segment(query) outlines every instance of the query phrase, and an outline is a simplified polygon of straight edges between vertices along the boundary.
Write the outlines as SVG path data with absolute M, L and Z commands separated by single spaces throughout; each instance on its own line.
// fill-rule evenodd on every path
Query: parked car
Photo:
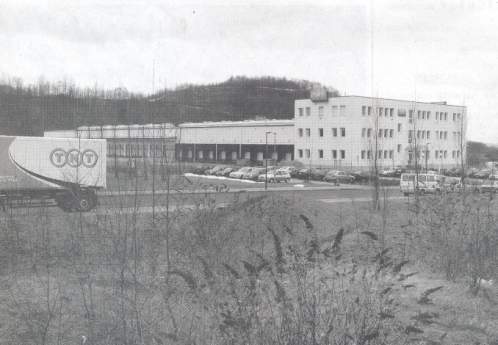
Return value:
M 295 176 L 290 175 L 293 177 L 297 177 L 295 178 L 307 180 L 311 178 L 310 168 L 304 168 L 299 170 L 295 173 Z
M 258 180 L 259 175 L 265 172 L 266 169 L 264 168 L 252 168 L 251 170 L 246 173 L 242 176 L 243 179 L 254 180 Z
M 460 177 L 462 174 L 462 169 L 457 167 L 455 167 L 450 169 L 446 172 L 446 176 L 455 177 Z
M 206 169 L 206 167 L 204 166 L 197 166 L 193 168 L 192 171 L 193 174 L 202 175 L 203 175 Z
M 312 168 L 310 172 L 311 179 L 315 181 L 322 181 L 327 174 L 328 172 L 328 170 L 319 168 Z
M 400 177 L 404 170 L 399 167 L 394 167 L 396 168 L 390 168 L 383 170 L 379 173 L 380 176 L 385 177 Z
M 482 184 L 477 186 L 475 190 L 481 193 L 490 193 L 495 194 L 498 189 L 498 181 L 496 180 L 487 180 L 482 183 Z
M 297 168 L 296 168 L 292 166 L 284 166 L 282 167 L 278 167 L 277 171 L 283 171 L 287 173 L 291 176 L 293 175 L 293 173 L 297 171 Z
M 270 183 L 283 182 L 289 182 L 291 178 L 290 174 L 284 170 L 276 170 L 272 172 L 268 172 L 267 174 L 260 174 L 258 177 L 258 181 L 263 182 L 266 180 Z
M 323 180 L 328 182 L 339 183 L 352 183 L 355 179 L 355 177 L 343 171 L 333 170 L 328 172 L 325 176 Z
M 370 176 L 371 177 L 369 172 L 358 170 L 359 171 L 354 171 L 349 174 L 354 177 L 354 182 L 357 183 L 366 183 L 370 180 Z
M 242 179 L 244 175 L 245 174 L 249 172 L 249 171 L 253 169 L 254 168 L 248 167 L 243 167 L 238 170 L 230 173 L 229 176 L 231 178 Z
M 475 168 L 471 168 L 466 171 L 466 176 L 469 177 L 474 178 L 476 173 L 479 172 L 479 169 Z
M 491 175 L 491 170 L 489 169 L 481 169 L 481 170 L 474 174 L 475 179 L 476 178 L 485 179 L 489 178 L 490 173 Z
M 226 166 L 222 165 L 218 165 L 206 171 L 206 174 L 209 175 L 217 175 L 218 172 L 224 170 Z
M 228 177 L 231 172 L 235 171 L 235 168 L 231 167 L 225 167 L 225 168 L 217 172 L 217 176 L 223 176 Z

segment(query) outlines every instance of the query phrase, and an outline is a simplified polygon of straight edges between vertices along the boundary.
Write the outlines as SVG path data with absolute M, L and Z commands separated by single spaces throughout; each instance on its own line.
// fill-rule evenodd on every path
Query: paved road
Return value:
M 347 186 L 318 188 L 301 188 L 283 187 L 278 190 L 274 189 L 268 191 L 253 189 L 247 191 L 241 190 L 237 191 L 231 190 L 228 192 L 201 192 L 197 191 L 186 193 L 173 192 L 168 195 L 165 190 L 154 194 L 153 196 L 151 192 L 137 194 L 133 193 L 109 193 L 100 196 L 100 206 L 97 213 L 110 213 L 114 212 L 133 213 L 136 209 L 140 213 L 151 213 L 153 210 L 152 205 L 155 204 L 155 212 L 161 213 L 166 211 L 166 206 L 169 198 L 170 209 L 171 211 L 178 208 L 187 209 L 191 209 L 208 204 L 222 207 L 227 205 L 236 201 L 243 201 L 266 194 L 274 194 L 303 200 L 318 201 L 329 204 L 346 203 L 353 203 L 368 202 L 372 200 L 372 189 L 368 187 L 359 188 L 356 186 L 349 188 Z M 406 199 L 399 193 L 399 189 L 395 188 L 384 189 L 387 199 L 394 202 L 399 202 Z

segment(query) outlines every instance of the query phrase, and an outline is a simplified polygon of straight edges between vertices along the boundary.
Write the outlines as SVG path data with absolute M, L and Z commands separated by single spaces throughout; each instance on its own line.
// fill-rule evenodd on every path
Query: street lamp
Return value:
M 268 134 L 274 134 L 275 136 L 275 142 L 276 140 L 276 133 L 274 132 L 267 131 L 265 134 L 265 156 L 265 191 L 267 190 L 267 186 L 268 180 L 267 176 L 268 174 Z

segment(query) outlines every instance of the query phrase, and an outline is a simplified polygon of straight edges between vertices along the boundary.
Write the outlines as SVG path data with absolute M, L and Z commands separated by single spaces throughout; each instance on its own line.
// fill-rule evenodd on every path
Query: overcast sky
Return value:
M 359 95 L 427 101 L 445 100 L 452 104 L 462 104 L 468 107 L 469 119 L 468 138 L 498 144 L 498 0 L 365 1 L 354 0 L 336 1 L 285 1 L 281 0 L 247 1 L 50 1 L 0 0 L 0 77 L 20 76 L 26 83 L 36 82 L 41 77 L 53 81 L 69 78 L 79 86 L 125 87 L 131 91 L 152 92 L 152 68 L 155 64 L 155 88 L 172 87 L 184 83 L 201 83 L 220 82 L 233 75 L 261 76 L 267 75 L 315 81 L 334 87 L 342 94 Z

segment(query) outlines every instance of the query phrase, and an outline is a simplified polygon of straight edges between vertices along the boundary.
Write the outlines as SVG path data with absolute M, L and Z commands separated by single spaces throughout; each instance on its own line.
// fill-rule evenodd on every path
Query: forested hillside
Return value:
M 12 79 L 0 83 L 0 133 L 15 135 L 40 135 L 44 130 L 67 129 L 82 125 L 126 124 L 138 123 L 189 122 L 253 119 L 257 116 L 276 119 L 292 117 L 295 99 L 305 98 L 309 97 L 309 92 L 314 82 L 289 80 L 283 78 L 265 77 L 259 78 L 233 77 L 221 83 L 205 85 L 182 85 L 173 90 L 161 90 L 153 95 L 130 93 L 126 89 L 102 90 L 97 87 L 82 89 L 67 81 L 52 84 L 41 80 L 35 85 L 24 85 L 20 79 Z M 337 95 L 336 91 L 330 88 L 331 95 Z

